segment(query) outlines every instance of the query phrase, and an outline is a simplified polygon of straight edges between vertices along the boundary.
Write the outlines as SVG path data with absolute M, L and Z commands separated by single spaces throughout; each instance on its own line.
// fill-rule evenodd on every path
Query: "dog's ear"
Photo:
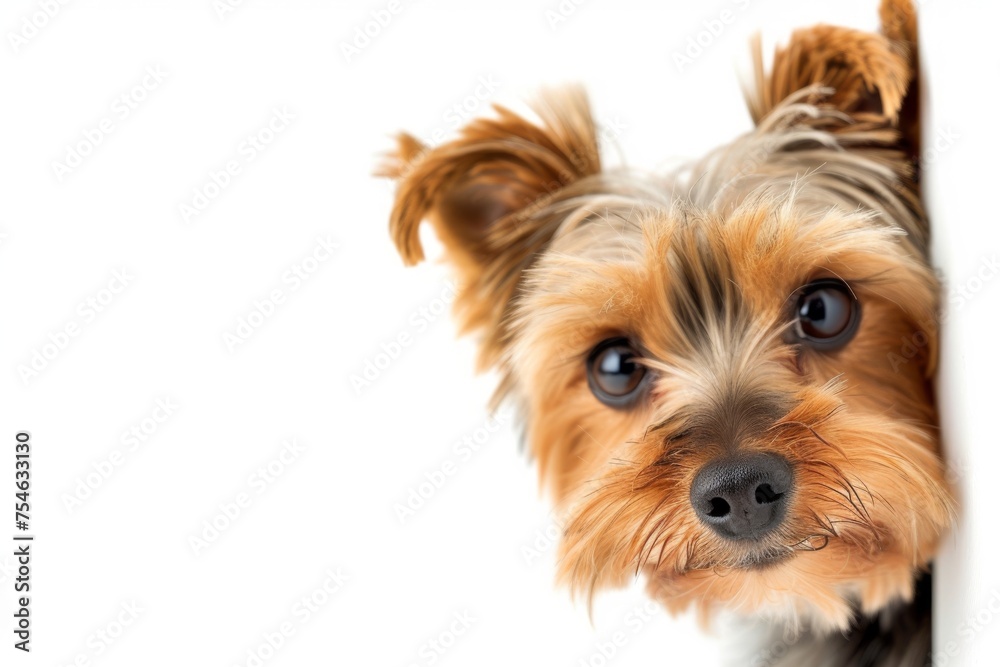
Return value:
M 495 106 L 496 118 L 475 119 L 462 129 L 457 139 L 430 149 L 408 134 L 399 135 L 396 150 L 377 172 L 399 181 L 389 231 L 405 263 L 414 264 L 425 258 L 418 233 L 422 220 L 430 221 L 446 249 L 447 258 L 457 267 L 462 289 L 457 306 L 463 329 L 484 328 L 486 336 L 481 363 L 490 363 L 499 345 L 503 319 L 522 273 L 550 240 L 560 221 L 557 216 L 543 215 L 547 203 L 573 183 L 600 172 L 597 134 L 586 96 L 580 88 L 544 93 L 532 108 L 539 118 L 535 123 L 501 106 Z
M 758 123 L 783 100 L 807 87 L 820 85 L 833 91 L 821 100 L 856 120 L 877 122 L 882 120 L 900 129 L 907 149 L 913 155 L 919 155 L 919 131 L 916 112 L 918 98 L 917 26 L 915 10 L 909 0 L 882 0 L 880 11 L 882 27 L 880 34 L 834 26 L 822 25 L 796 31 L 787 45 L 776 49 L 771 74 L 765 74 L 759 44 L 754 50 L 756 86 L 748 101 L 754 121 Z

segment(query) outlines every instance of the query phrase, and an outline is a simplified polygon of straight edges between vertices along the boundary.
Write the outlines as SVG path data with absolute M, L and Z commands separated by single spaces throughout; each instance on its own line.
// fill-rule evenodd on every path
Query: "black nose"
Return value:
M 690 500 L 699 518 L 723 537 L 738 540 L 759 538 L 779 525 L 784 518 L 793 483 L 792 469 L 787 460 L 779 455 L 767 453 L 757 453 L 713 461 L 699 471 L 691 487 Z

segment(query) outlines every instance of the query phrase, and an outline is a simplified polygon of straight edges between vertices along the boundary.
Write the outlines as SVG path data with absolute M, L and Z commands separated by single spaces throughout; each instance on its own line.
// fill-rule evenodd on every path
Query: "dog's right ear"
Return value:
M 458 306 L 464 329 L 484 327 L 486 336 L 481 362 L 487 364 L 496 359 L 491 352 L 498 352 L 504 315 L 517 287 L 522 272 L 551 239 L 561 220 L 556 216 L 543 214 L 547 203 L 577 181 L 600 172 L 597 133 L 585 94 L 578 88 L 543 94 L 533 108 L 539 122 L 531 121 L 503 107 L 495 106 L 497 117 L 474 120 L 464 127 L 456 139 L 434 148 L 428 148 L 411 135 L 403 134 L 397 138 L 397 149 L 376 173 L 396 179 L 398 186 L 390 223 L 391 235 L 405 263 L 414 264 L 425 258 L 418 234 L 421 221 L 430 221 L 445 247 L 448 259 L 456 266 L 461 284 Z

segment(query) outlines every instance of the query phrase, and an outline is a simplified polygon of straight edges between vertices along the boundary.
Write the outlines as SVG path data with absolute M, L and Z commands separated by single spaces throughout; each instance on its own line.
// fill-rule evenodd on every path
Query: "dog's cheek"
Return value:
M 842 464 L 843 475 L 852 482 L 850 504 L 842 505 L 844 514 L 851 508 L 875 528 L 878 539 L 869 544 L 859 543 L 871 554 L 896 554 L 912 565 L 923 566 L 933 555 L 942 533 L 950 521 L 955 505 L 945 479 L 943 465 L 934 450 L 934 438 L 913 426 L 873 419 L 857 419 L 851 429 L 835 436 L 840 443 L 848 460 Z
M 622 445 L 641 432 L 645 422 L 639 417 L 603 406 L 592 396 L 583 379 L 564 391 L 540 392 L 532 401 L 528 438 L 538 463 L 541 482 L 552 495 L 555 502 L 564 502 L 588 480 L 599 478 Z
M 889 414 L 929 425 L 936 421 L 932 385 L 928 378 L 936 351 L 936 329 L 933 322 L 919 323 L 889 302 L 878 299 L 866 299 L 864 303 L 861 323 L 857 334 L 844 348 L 831 352 L 808 350 L 803 354 L 801 363 L 807 375 L 820 384 L 840 375 L 854 391 L 846 391 L 842 397 L 849 412 L 866 415 Z

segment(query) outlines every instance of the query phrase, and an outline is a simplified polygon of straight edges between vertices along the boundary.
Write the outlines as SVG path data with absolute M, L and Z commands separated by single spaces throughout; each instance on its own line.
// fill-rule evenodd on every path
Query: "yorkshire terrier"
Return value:
M 882 0 L 880 34 L 824 25 L 796 31 L 765 73 L 759 41 L 753 48 L 754 82 L 746 94 L 755 129 L 675 174 L 658 176 L 602 168 L 595 125 L 584 93 L 574 88 L 542 95 L 530 119 L 498 106 L 493 117 L 471 121 L 451 142 L 431 148 L 406 133 L 380 172 L 399 181 L 389 228 L 406 264 L 424 259 L 418 229 L 430 220 L 464 286 L 454 309 L 463 329 L 481 333 L 480 366 L 500 371 L 497 398 L 517 406 L 542 483 L 555 499 L 563 521 L 559 579 L 586 596 L 644 574 L 649 594 L 672 611 L 694 607 L 704 619 L 723 609 L 764 621 L 777 632 L 789 629 L 777 665 L 924 665 L 930 654 L 930 562 L 956 511 L 941 456 L 933 385 L 940 289 L 928 257 L 929 228 L 920 197 L 916 14 L 908 0 Z

